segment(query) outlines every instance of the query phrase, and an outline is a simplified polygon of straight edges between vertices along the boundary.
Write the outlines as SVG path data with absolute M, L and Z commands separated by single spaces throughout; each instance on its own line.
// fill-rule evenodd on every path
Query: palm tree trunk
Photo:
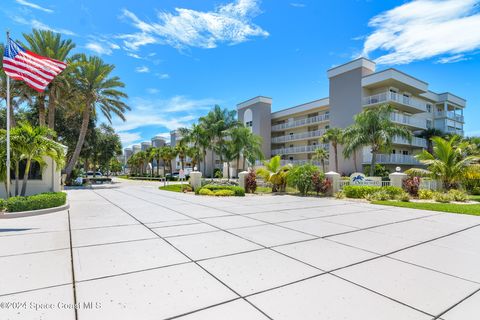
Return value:
M 21 192 L 20 196 L 25 196 L 26 192 L 27 183 L 28 181 L 28 177 L 30 169 L 31 163 L 31 159 L 27 159 L 23 180 Z
M 160 163 L 160 157 L 159 157 L 155 160 L 157 160 L 157 167 L 156 169 L 157 173 L 157 177 L 161 176 L 160 175 L 160 169 L 159 171 Z
M 357 162 L 356 151 L 355 149 L 353 152 L 354 167 L 356 172 L 358 172 Z
M 45 98 L 44 94 L 39 94 L 37 97 L 38 111 L 39 121 L 39 125 L 41 126 L 45 126 L 46 122 L 46 117 L 45 102 Z
M 338 147 L 336 143 L 334 143 L 333 146 L 334 150 L 335 164 L 335 172 L 339 173 L 338 172 L 338 152 L 337 147 Z
M 203 149 L 203 161 L 204 171 L 203 173 L 206 177 L 206 153 L 207 155 L 206 149 Z
M 215 167 L 214 152 L 213 147 L 212 150 L 212 161 L 211 159 L 212 163 L 212 174 L 211 176 L 213 180 L 214 177 Z
M 376 152 L 372 150 L 371 152 L 372 154 L 371 164 L 370 171 L 370 176 L 373 177 L 375 168 L 376 160 Z
M 15 168 L 15 196 L 18 196 L 19 194 L 19 161 L 16 161 Z
M 78 140 L 73 154 L 67 166 L 66 171 L 67 177 L 70 178 L 70 176 L 74 167 L 75 166 L 78 159 L 85 140 L 85 138 L 87 131 L 90 118 L 90 103 L 87 103 L 83 112 L 82 121 L 81 127 Z
M 48 127 L 54 130 L 55 116 L 56 108 L 56 104 L 54 96 L 55 94 L 53 87 L 51 87 L 49 91 L 49 95 L 48 114 Z
M 238 179 L 238 173 L 240 172 L 239 169 L 240 160 L 240 156 L 239 154 L 237 158 L 237 162 L 236 165 L 237 163 L 236 170 L 236 176 Z
M 325 174 L 325 160 L 322 159 L 321 161 L 322 163 L 322 169 Z

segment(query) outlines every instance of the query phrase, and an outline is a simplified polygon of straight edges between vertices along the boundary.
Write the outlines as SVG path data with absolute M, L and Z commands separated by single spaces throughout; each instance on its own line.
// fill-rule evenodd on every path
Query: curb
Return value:
M 26 211 L 7 213 L 0 214 L 0 220 L 3 219 L 7 219 L 18 218 L 34 216 L 42 215 L 66 210 L 70 208 L 70 206 L 68 202 L 66 204 L 61 206 L 55 207 L 36 210 Z

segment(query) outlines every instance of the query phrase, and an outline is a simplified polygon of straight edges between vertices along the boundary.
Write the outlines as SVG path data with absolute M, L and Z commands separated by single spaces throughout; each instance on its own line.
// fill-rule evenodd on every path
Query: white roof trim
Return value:
M 272 98 L 262 96 L 259 96 L 255 97 L 246 101 L 237 104 L 237 109 L 241 109 L 252 105 L 257 103 L 261 102 L 269 104 L 273 103 L 272 102 Z

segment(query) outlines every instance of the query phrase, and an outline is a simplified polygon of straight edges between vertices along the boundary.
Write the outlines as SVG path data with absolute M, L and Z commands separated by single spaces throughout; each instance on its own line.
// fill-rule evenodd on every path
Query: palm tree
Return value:
M 427 140 L 427 151 L 430 153 L 434 152 L 433 151 L 432 137 L 444 137 L 445 135 L 446 134 L 442 131 L 438 129 L 434 128 L 430 128 L 423 130 L 418 136 Z
M 197 164 L 200 160 L 202 156 L 202 152 L 201 152 L 200 148 L 196 147 L 197 146 L 193 146 L 188 148 L 186 154 L 191 160 L 191 167 L 194 168 L 195 168 Z
M 234 149 L 230 150 L 227 150 L 227 152 L 233 152 L 235 157 L 231 160 L 236 160 L 237 176 L 239 169 L 240 159 L 242 156 L 244 162 L 243 166 L 245 169 L 245 161 L 247 160 L 250 162 L 255 162 L 255 160 L 263 160 L 263 154 L 261 148 L 261 137 L 253 134 L 251 130 L 242 124 L 238 124 L 238 125 L 234 127 L 227 131 L 227 134 L 230 138 L 232 145 L 227 147 Z
M 396 124 L 391 120 L 390 116 L 394 109 L 388 105 L 382 105 L 382 106 L 365 110 L 358 114 L 354 118 L 354 124 L 345 129 L 344 134 L 344 139 L 347 143 L 348 147 L 344 149 L 344 156 L 349 157 L 353 151 L 365 146 L 369 146 L 371 151 L 372 156 L 370 170 L 370 176 L 374 174 L 377 154 L 383 151 L 388 152 L 391 148 L 395 136 L 411 141 L 412 135 L 410 131 L 406 128 Z
M 280 156 L 275 156 L 269 161 L 264 161 L 264 167 L 258 169 L 257 174 L 263 178 L 265 182 L 272 184 L 272 192 L 278 192 L 276 191 L 284 192 L 286 188 L 286 179 L 288 171 L 293 167 L 290 164 L 285 166 L 281 166 L 281 160 Z
M 175 157 L 176 156 L 174 148 L 170 146 L 163 146 L 165 147 L 161 147 L 160 150 L 161 157 L 164 162 L 164 174 L 166 174 L 165 169 L 166 166 L 168 165 L 170 173 L 171 175 L 172 173 L 172 169 L 171 162 Z
M 320 161 L 322 165 L 322 169 L 324 173 L 325 171 L 325 160 L 328 159 L 329 155 L 327 151 L 323 148 L 316 148 L 314 154 L 312 157 L 312 160 L 316 161 Z
M 62 167 L 64 160 L 64 150 L 62 146 L 52 140 L 48 139 L 48 137 L 55 137 L 55 132 L 49 128 L 44 126 L 34 127 L 27 122 L 22 122 L 17 127 L 13 128 L 11 133 L 12 137 L 12 148 L 22 155 L 22 158 L 25 162 L 25 167 L 21 192 L 20 195 L 25 197 L 28 178 L 32 162 L 35 161 L 39 163 L 41 168 L 45 165 L 44 157 L 49 157 L 56 162 L 57 167 Z
M 205 116 L 200 118 L 200 123 L 207 131 L 211 146 L 217 146 L 211 148 L 212 152 L 212 168 L 214 167 L 214 163 L 215 159 L 214 154 L 215 150 L 217 152 L 220 158 L 220 162 L 223 163 L 223 154 L 225 143 L 226 131 L 235 126 L 239 123 L 236 119 L 236 111 L 234 110 L 223 109 L 219 106 L 215 105 L 213 109 Z
M 441 179 L 444 188 L 446 189 L 457 188 L 461 180 L 471 165 L 480 159 L 480 155 L 468 155 L 467 148 L 468 150 L 469 145 L 467 141 L 463 141 L 459 142 L 459 136 L 454 136 L 447 140 L 440 137 L 432 137 L 433 147 L 433 153 L 424 150 L 419 154 L 416 157 L 419 161 L 427 166 L 427 170 L 416 168 L 409 169 L 409 173 L 424 175 L 428 175 L 435 179 Z
M 191 128 L 180 128 L 179 131 L 182 136 L 182 139 L 184 139 L 190 143 L 191 143 L 193 148 L 198 148 L 200 152 L 200 156 L 197 158 L 198 162 L 203 161 L 204 169 L 203 173 L 206 174 L 206 164 L 205 157 L 206 159 L 207 150 L 210 145 L 211 140 L 207 129 L 201 124 L 193 124 Z
M 326 130 L 326 132 L 320 137 L 320 141 L 323 143 L 331 143 L 332 146 L 334 151 L 335 167 L 335 171 L 338 172 L 338 145 L 343 143 L 343 130 L 339 128 L 330 128 Z
M 176 156 L 177 154 L 179 158 L 181 163 L 181 169 L 184 170 L 184 165 L 187 154 L 189 148 L 186 142 L 182 139 L 175 147 L 174 149 Z
M 66 169 L 67 176 L 70 176 L 80 154 L 86 135 L 90 118 L 93 114 L 95 116 L 98 108 L 111 124 L 112 113 L 116 115 L 125 121 L 124 112 L 131 109 L 120 99 L 127 98 L 127 94 L 118 89 L 125 87 L 124 83 L 117 77 L 109 77 L 115 67 L 109 64 L 105 64 L 99 57 L 89 57 L 82 54 L 75 57 L 74 61 L 77 63 L 73 66 L 76 80 L 74 86 L 75 91 L 81 94 L 83 106 L 82 111 L 82 121 L 78 141 Z
M 31 34 L 24 33 L 23 36 L 28 44 L 27 46 L 32 52 L 53 59 L 61 61 L 65 61 L 72 50 L 75 46 L 71 39 L 62 39 L 60 34 L 50 31 L 33 29 Z M 48 88 L 48 127 L 54 130 L 55 116 L 55 111 L 61 95 L 62 87 L 69 86 L 65 75 L 68 71 L 64 72 L 55 77 L 49 85 Z M 44 101 L 39 101 L 39 106 L 42 106 L 39 110 L 40 125 L 43 125 L 45 120 L 45 101 L 45 95 L 42 93 L 38 95 L 38 99 Z
M 156 167 L 156 175 L 159 176 L 160 176 L 159 170 L 161 157 L 161 152 L 160 154 L 161 149 L 159 148 L 152 147 L 149 151 L 151 159 L 156 161 L 157 166 Z

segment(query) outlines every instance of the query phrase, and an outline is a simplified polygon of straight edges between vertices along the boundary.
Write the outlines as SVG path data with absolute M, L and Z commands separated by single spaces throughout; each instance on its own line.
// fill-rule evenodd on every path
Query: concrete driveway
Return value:
M 346 201 L 285 196 L 248 196 L 244 198 L 211 198 L 158 191 L 158 183 L 123 182 L 97 189 L 69 191 L 70 211 L 39 216 L 0 221 L 0 319 L 102 319 L 177 319 L 305 320 L 342 319 L 391 320 L 426 319 L 465 320 L 480 319 L 480 217 L 377 206 Z

